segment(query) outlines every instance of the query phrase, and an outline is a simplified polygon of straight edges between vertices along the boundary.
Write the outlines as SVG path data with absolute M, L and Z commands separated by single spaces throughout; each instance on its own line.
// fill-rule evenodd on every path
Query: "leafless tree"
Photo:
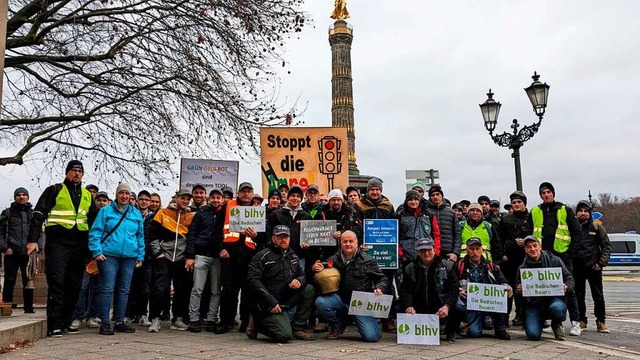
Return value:
M 6 85 L 0 125 L 0 144 L 14 155 L 0 158 L 0 165 L 40 161 L 57 165 L 73 157 L 90 159 L 96 173 L 117 173 L 152 184 L 180 157 L 213 157 L 234 154 L 238 157 L 255 157 L 258 152 L 258 127 L 292 122 L 293 105 L 285 111 L 285 100 L 278 100 L 278 85 L 275 67 L 286 64 L 282 58 L 284 42 L 302 30 L 306 18 L 300 7 L 304 0 L 10 0 L 5 63 Z

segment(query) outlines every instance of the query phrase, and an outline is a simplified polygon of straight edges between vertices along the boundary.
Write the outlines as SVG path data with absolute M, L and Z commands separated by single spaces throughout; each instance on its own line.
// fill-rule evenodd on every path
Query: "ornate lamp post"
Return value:
M 522 183 L 520 159 L 520 149 L 526 141 L 532 138 L 538 130 L 541 124 L 546 109 L 549 90 L 550 86 L 539 81 L 540 76 L 535 71 L 532 77 L 534 81 L 530 86 L 524 89 L 533 107 L 534 112 L 538 118 L 538 122 L 531 125 L 521 127 L 517 119 L 514 119 L 511 127 L 514 131 L 511 133 L 504 132 L 498 136 L 493 134 L 496 127 L 501 104 L 493 99 L 493 94 L 490 88 L 487 94 L 488 98 L 484 103 L 479 105 L 484 119 L 485 128 L 486 128 L 494 142 L 500 146 L 512 149 L 512 157 L 514 160 L 516 179 L 516 186 L 517 190 L 522 191 Z

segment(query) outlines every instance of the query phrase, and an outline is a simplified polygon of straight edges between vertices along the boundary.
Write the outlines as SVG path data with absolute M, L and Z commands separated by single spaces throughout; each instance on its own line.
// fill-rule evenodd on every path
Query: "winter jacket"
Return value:
M 565 205 L 557 201 L 550 204 L 541 204 L 537 206 L 544 212 L 541 244 L 542 249 L 552 251 L 555 255 L 559 255 L 554 251 L 553 252 L 556 231 L 558 225 L 557 214 L 558 210 Z M 566 253 L 563 253 L 562 256 L 571 258 L 575 252 L 580 251 L 582 232 L 580 225 L 575 214 L 571 208 L 565 206 L 567 214 L 566 222 L 570 233 L 571 241 L 569 248 Z M 530 211 L 529 216 L 529 220 L 532 225 L 533 223 L 532 215 Z
M 345 259 L 341 251 L 339 251 L 328 259 L 333 262 L 333 267 L 339 271 L 341 276 L 338 293 L 344 303 L 349 304 L 351 299 L 352 291 L 371 292 L 377 288 L 385 292 L 388 288 L 389 284 L 387 278 L 382 272 L 373 258 L 358 250 L 356 252 L 351 260 Z
M 444 202 L 440 205 L 436 205 L 431 202 L 428 202 L 428 209 L 434 214 L 437 219 L 440 231 L 441 240 L 440 251 L 443 256 L 452 253 L 459 256 L 460 254 L 462 242 L 459 224 L 454 211 L 450 208 L 448 208 Z
M 424 265 L 420 258 L 416 259 L 412 263 L 405 267 L 399 293 L 403 311 L 412 306 L 418 314 L 434 314 L 440 308 L 446 304 L 452 310 L 457 301 L 459 289 L 458 280 L 454 270 L 454 263 L 447 259 L 435 256 L 433 261 L 427 266 Z
M 416 210 L 412 210 L 405 201 L 402 207 L 402 211 L 397 212 L 395 215 L 398 220 L 399 226 L 399 245 L 402 253 L 401 258 L 405 263 L 415 260 L 418 256 L 415 247 L 418 240 L 425 238 L 434 240 L 434 247 L 436 254 L 440 254 L 441 246 L 441 234 L 436 216 L 425 208 L 418 207 Z
M 358 214 L 359 218 L 364 221 L 366 219 L 395 219 L 395 214 L 393 204 L 383 194 L 378 201 L 371 199 L 366 195 L 352 205 L 354 209 Z
M 525 211 L 504 215 L 500 223 L 498 230 L 502 244 L 503 254 L 508 259 L 503 263 L 514 269 L 521 264 L 525 257 L 524 247 L 519 246 L 516 242 L 517 238 L 523 238 L 532 233 L 532 225 L 530 221 L 529 213 L 525 208 Z
M 207 206 L 196 212 L 190 225 L 187 235 L 187 245 L 185 255 L 186 259 L 195 259 L 196 254 L 209 257 L 218 258 L 223 248 L 222 244 L 224 221 L 226 205 L 222 205 L 218 212 L 212 206 Z
M 297 290 L 301 290 L 306 284 L 305 272 L 301 265 L 298 257 L 291 248 L 283 250 L 272 244 L 269 247 L 259 252 L 254 256 L 249 264 L 246 287 L 252 297 L 252 302 L 255 309 L 261 313 L 268 313 L 275 305 L 282 304 L 293 295 L 296 290 L 290 289 L 289 285 L 295 278 L 301 283 L 301 287 Z
M 186 236 L 190 225 L 193 219 L 194 213 L 185 211 L 179 211 L 174 208 L 166 208 L 158 210 L 151 224 L 150 235 L 150 239 L 146 240 L 149 244 L 153 258 L 155 259 L 162 254 L 169 260 L 173 262 L 181 261 L 185 259 L 186 245 Z
M 562 260 L 558 257 L 554 255 L 549 251 L 542 250 L 540 259 L 538 261 L 534 261 L 527 256 L 518 269 L 519 275 L 523 269 L 530 268 L 562 268 L 563 281 L 567 288 L 565 293 L 574 289 L 574 280 L 571 273 L 567 269 Z M 555 297 L 549 296 L 543 297 L 522 297 L 526 302 L 526 306 L 544 306 L 549 303 L 552 299 L 557 298 L 564 300 L 564 296 L 557 296 Z M 521 276 L 516 277 L 516 286 L 521 283 Z
M 608 264 L 612 249 L 611 244 L 606 231 L 602 225 L 594 224 L 590 218 L 589 220 L 581 224 L 582 236 L 580 250 L 574 257 L 574 269 L 578 268 L 591 268 L 597 263 L 601 268 L 607 266 Z
M 267 221 L 266 237 L 270 243 L 273 233 L 273 228 L 278 225 L 285 225 L 289 228 L 291 233 L 290 248 L 297 254 L 299 258 L 305 258 L 306 254 L 306 251 L 302 251 L 300 247 L 300 221 L 305 220 L 311 220 L 310 214 L 299 207 L 294 219 L 291 214 L 291 210 L 286 206 L 273 212 L 272 213 Z
M 109 205 L 101 208 L 89 232 L 89 249 L 92 253 L 93 259 L 101 255 L 123 258 L 134 258 L 139 261 L 144 261 L 144 226 L 142 216 L 138 209 L 128 204 L 121 210 L 119 209 L 116 200 Z M 108 237 L 104 238 L 118 223 L 124 215 L 124 219 L 120 224 Z
M 311 219 L 314 220 L 324 220 L 322 212 L 322 208 L 323 209 L 325 204 L 321 201 L 319 201 L 312 205 L 312 204 L 306 201 L 300 204 L 303 210 L 310 214 Z
M 20 204 L 13 202 L 10 207 L 5 209 L 0 215 L 0 253 L 4 253 L 8 249 L 12 249 L 13 253 L 17 255 L 22 254 L 26 254 L 26 248 L 29 231 L 29 227 L 33 211 L 30 203 Z

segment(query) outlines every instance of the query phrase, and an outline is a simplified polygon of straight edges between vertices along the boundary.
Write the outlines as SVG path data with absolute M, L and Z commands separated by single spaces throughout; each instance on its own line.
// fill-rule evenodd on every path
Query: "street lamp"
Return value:
M 539 81 L 540 76 L 535 72 L 532 78 L 534 81 L 530 86 L 524 89 L 532 105 L 534 112 L 538 118 L 538 122 L 531 125 L 525 126 L 518 130 L 521 126 L 515 118 L 511 126 L 513 133 L 504 132 L 498 136 L 493 134 L 496 127 L 501 104 L 493 99 L 493 95 L 491 88 L 487 94 L 488 98 L 484 103 L 479 105 L 484 119 L 485 128 L 486 128 L 494 142 L 500 146 L 512 149 L 512 157 L 514 160 L 517 190 L 522 191 L 522 183 L 520 159 L 520 148 L 527 141 L 533 137 L 540 127 L 547 105 L 548 95 L 550 86 Z

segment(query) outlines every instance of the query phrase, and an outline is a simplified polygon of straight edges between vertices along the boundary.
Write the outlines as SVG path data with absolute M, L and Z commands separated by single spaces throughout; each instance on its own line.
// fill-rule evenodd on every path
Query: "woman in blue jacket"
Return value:
M 98 294 L 96 301 L 100 312 L 102 322 L 99 333 L 103 335 L 113 335 L 115 331 L 119 332 L 134 333 L 135 329 L 125 324 L 124 319 L 132 275 L 134 267 L 141 266 L 144 256 L 144 228 L 142 216 L 138 209 L 129 204 L 131 189 L 129 185 L 122 183 L 116 188 L 116 200 L 111 204 L 101 209 L 89 232 L 89 248 L 97 261 L 101 279 Z M 114 288 L 117 288 L 113 317 L 116 324 L 112 330 L 109 315 Z

